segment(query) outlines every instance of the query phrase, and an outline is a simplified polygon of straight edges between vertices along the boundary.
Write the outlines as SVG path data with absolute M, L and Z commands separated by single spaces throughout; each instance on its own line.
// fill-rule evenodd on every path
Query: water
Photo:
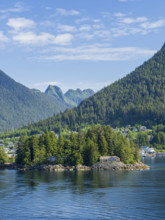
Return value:
M 133 220 L 140 219 L 165 219 L 165 158 L 155 159 L 145 159 L 145 162 L 151 166 L 151 170 L 141 171 L 104 171 L 56 172 L 30 171 L 0 170 L 0 219 L 14 220 L 33 219 L 64 219 L 72 220 L 81 219 L 85 220 L 110 219 L 129 219 Z

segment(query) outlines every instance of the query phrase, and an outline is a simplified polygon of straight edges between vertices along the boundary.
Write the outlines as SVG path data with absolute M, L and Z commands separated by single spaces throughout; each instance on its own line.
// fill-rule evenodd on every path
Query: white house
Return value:
M 145 126 L 141 126 L 140 129 L 140 131 L 146 131 L 147 129 L 147 127 Z
M 150 154 L 155 153 L 155 150 L 153 148 L 147 147 L 146 146 L 145 152 Z

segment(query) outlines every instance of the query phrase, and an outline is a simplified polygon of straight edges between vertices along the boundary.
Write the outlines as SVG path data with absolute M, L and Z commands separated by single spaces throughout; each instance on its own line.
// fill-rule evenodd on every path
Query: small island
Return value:
M 149 169 L 149 167 L 140 162 L 139 149 L 134 143 L 129 141 L 126 137 L 121 134 L 114 132 L 110 126 L 95 125 L 85 131 L 73 132 L 68 136 L 63 134 L 57 135 L 53 131 L 38 135 L 38 134 L 30 136 L 21 136 L 19 141 L 17 145 L 16 159 L 15 163 L 6 165 L 1 165 L 1 167 L 21 169 L 27 170 L 31 169 L 48 170 L 52 170 L 56 171 L 63 170 L 128 170 L 138 170 Z

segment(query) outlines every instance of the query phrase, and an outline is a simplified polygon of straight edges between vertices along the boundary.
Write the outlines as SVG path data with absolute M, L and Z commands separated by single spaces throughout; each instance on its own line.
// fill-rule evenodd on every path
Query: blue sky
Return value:
M 70 88 L 74 89 L 79 88 L 83 89 L 87 88 L 91 88 L 96 91 L 123 77 L 152 56 L 155 52 L 161 48 L 165 41 L 165 0 L 25 0 L 21 1 L 9 0 L 0 0 L 0 69 L 17 81 L 31 88 L 36 88 L 44 91 L 49 84 L 56 84 L 64 91 Z

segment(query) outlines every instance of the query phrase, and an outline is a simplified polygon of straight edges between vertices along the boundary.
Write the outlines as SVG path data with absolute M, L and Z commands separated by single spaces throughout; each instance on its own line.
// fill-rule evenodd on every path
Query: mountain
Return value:
M 16 82 L 8 76 L 2 71 L 0 71 L 0 131 L 9 130 L 14 129 L 12 128 L 17 128 L 30 122 L 35 122 L 46 118 L 65 110 L 66 109 L 66 105 L 60 102 L 61 101 L 54 102 L 50 97 L 43 93 L 42 93 L 38 90 L 32 90 Z
M 67 97 L 65 97 L 61 89 L 57 86 L 55 86 L 49 85 L 45 92 L 45 94 L 47 94 L 49 96 L 53 98 L 54 102 L 59 102 L 63 104 L 64 106 L 65 104 L 67 108 L 72 108 L 72 107 L 77 105 L 73 102 L 67 99 Z
M 83 91 L 79 89 L 75 90 L 71 89 L 69 90 L 64 94 L 61 89 L 57 86 L 55 86 L 49 85 L 45 92 L 46 94 L 63 103 L 64 104 L 66 104 L 68 108 L 74 107 L 78 105 L 83 100 L 93 95 L 94 93 L 94 91 L 90 89 L 83 90 Z
M 165 44 L 154 56 L 142 65 L 137 68 L 132 72 L 125 77 L 115 82 L 97 93 L 89 98 L 81 102 L 79 106 L 70 110 L 66 110 L 64 113 L 59 114 L 56 116 L 40 122 L 36 126 L 40 129 L 44 130 L 48 128 L 48 127 L 52 130 L 58 131 L 62 128 L 74 129 L 78 129 L 87 125 L 100 123 L 101 124 L 110 124 L 113 126 L 121 126 L 129 124 L 133 125 L 136 124 L 141 124 L 146 125 L 150 127 L 153 125 L 158 124 L 165 123 Z
M 76 90 L 70 89 L 65 93 L 65 97 L 66 97 L 70 100 L 71 100 L 75 103 L 77 104 L 75 105 L 79 105 L 81 101 L 82 101 L 87 98 L 93 95 L 94 93 L 94 91 L 90 89 L 81 90 L 79 89 Z

